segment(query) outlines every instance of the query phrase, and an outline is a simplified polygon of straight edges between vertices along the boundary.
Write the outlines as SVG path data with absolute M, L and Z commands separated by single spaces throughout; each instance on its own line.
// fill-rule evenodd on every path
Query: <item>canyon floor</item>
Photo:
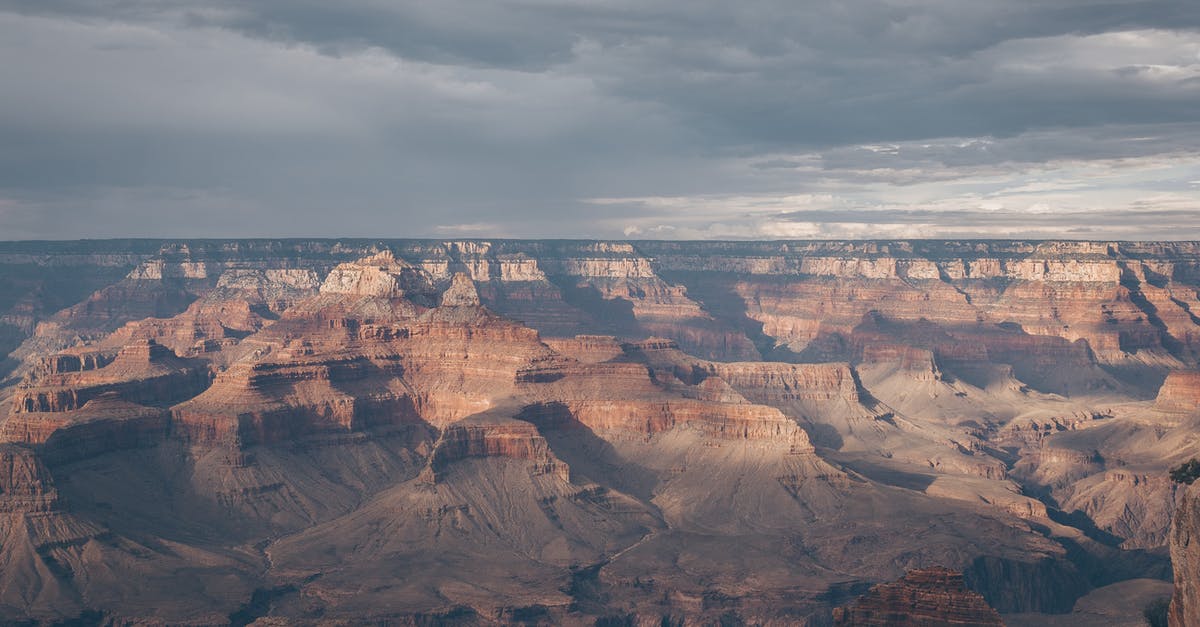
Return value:
M 1168 479 L 1168 469 L 1200 454 L 1200 244 L 1183 242 L 674 242 L 355 240 L 0 242 L 0 441 L 0 622 L 76 620 L 125 624 L 327 623 L 377 621 L 405 624 L 833 624 L 834 609 L 915 569 L 946 568 L 1012 624 L 1136 624 L 1145 605 L 1172 593 L 1171 522 L 1184 490 Z M 953 599 L 946 604 L 968 615 L 980 604 Z

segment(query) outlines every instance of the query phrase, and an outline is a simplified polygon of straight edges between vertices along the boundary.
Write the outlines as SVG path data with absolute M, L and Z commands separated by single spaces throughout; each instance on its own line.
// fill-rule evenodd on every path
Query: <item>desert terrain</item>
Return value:
M 987 625 L 997 613 L 1009 624 L 1136 624 L 1143 606 L 1174 593 L 1173 620 L 1182 625 L 1200 615 L 1199 501 L 1167 471 L 1200 454 L 1200 242 L 978 241 L 632 242 L 525 240 L 106 240 L 0 243 L 0 439 L 0 620 L 178 624 L 308 623 L 669 625 L 684 624 L 833 625 L 836 607 L 877 614 L 892 599 L 916 598 Z

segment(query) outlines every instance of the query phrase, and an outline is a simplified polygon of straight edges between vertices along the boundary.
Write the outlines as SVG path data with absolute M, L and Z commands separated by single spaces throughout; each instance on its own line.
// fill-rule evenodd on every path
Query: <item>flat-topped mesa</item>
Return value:
M 692 399 L 769 406 L 793 418 L 805 418 L 811 415 L 836 415 L 851 418 L 875 419 L 877 412 L 863 404 L 863 395 L 854 369 L 844 362 L 794 364 L 779 362 L 714 362 L 698 359 L 680 351 L 674 342 L 651 338 L 645 341 L 624 343 L 625 357 L 621 360 L 647 364 L 656 382 L 666 390 Z
M 861 363 L 871 365 L 893 365 L 901 370 L 912 373 L 916 380 L 925 381 L 940 380 L 942 376 L 937 364 L 933 351 L 901 344 L 883 343 L 872 343 L 863 346 Z
M 636 341 L 626 342 L 621 345 L 624 352 L 632 354 L 641 353 L 648 353 L 656 351 L 677 351 L 681 348 L 679 344 L 676 340 L 660 337 L 650 337 L 645 339 Z
M 571 400 L 602 400 L 617 397 L 625 399 L 636 398 L 666 398 L 664 390 L 657 385 L 649 369 L 645 364 L 633 362 L 614 362 L 584 363 L 564 358 L 536 360 L 517 372 L 514 380 L 518 391 L 534 399 Z
M 31 380 L 36 380 L 52 375 L 86 371 L 101 368 L 112 362 L 117 357 L 117 351 L 88 351 L 66 352 L 40 357 L 27 376 Z
M 197 394 L 207 386 L 209 379 L 208 367 L 203 363 L 179 358 L 171 350 L 148 339 L 134 341 L 123 347 L 112 361 L 99 368 L 74 372 L 63 372 L 28 377 L 15 391 L 12 397 L 12 412 L 60 412 L 78 409 L 90 400 L 109 393 L 134 403 L 155 406 L 166 406 Z
M 23 513 L 44 512 L 52 510 L 58 502 L 58 495 L 49 472 L 38 456 L 31 448 L 12 444 L 0 444 L 0 513 Z
M 546 338 L 542 340 L 555 351 L 584 363 L 598 363 L 612 360 L 624 354 L 620 344 L 613 335 L 578 335 L 572 338 Z
M 767 404 L 788 401 L 826 401 L 843 400 L 853 403 L 860 401 L 858 385 L 848 363 L 790 364 L 775 362 L 742 362 L 730 363 L 710 362 L 704 367 L 711 373 L 721 378 L 752 401 Z
M 563 481 L 569 481 L 569 467 L 554 456 L 547 442 L 532 424 L 517 419 L 484 416 L 466 418 L 444 429 L 421 476 L 427 483 L 435 483 L 451 464 L 457 461 L 470 458 L 503 458 L 529 461 L 532 475 L 551 475 Z
M 149 338 L 136 340 L 125 345 L 119 352 L 111 367 L 125 368 L 131 371 L 136 371 L 177 357 L 174 353 L 168 348 Z
M 42 456 L 48 464 L 63 463 L 92 457 L 116 450 L 153 446 L 164 441 L 168 427 L 169 413 L 166 409 L 146 407 L 122 400 L 114 393 L 107 393 L 89 401 L 79 409 L 55 413 L 27 412 L 13 414 L 0 428 L 0 441 L 37 445 Z
M 362 355 L 305 355 L 303 350 L 281 352 L 261 361 L 240 362 L 219 375 L 211 387 L 202 394 L 172 408 L 173 431 L 191 443 L 245 446 L 276 443 L 316 433 L 354 431 L 377 426 L 419 423 L 412 400 L 400 386 L 391 384 L 392 376 Z
M 495 315 L 480 307 L 439 307 L 426 312 L 417 320 L 407 325 L 408 337 L 395 343 L 393 356 L 386 357 L 388 362 L 397 364 L 403 370 L 403 378 L 413 391 L 417 409 L 425 420 L 436 426 L 444 426 L 467 416 L 487 410 L 514 393 L 518 372 L 554 354 L 541 342 L 537 331 Z
M 1187 413 L 1200 413 L 1200 371 L 1176 371 L 1168 374 L 1158 393 L 1155 403 L 1155 408 L 1163 411 Z
M 812 453 L 814 449 L 803 429 L 775 408 L 747 403 L 722 403 L 688 399 L 672 400 L 588 400 L 539 402 L 529 406 L 518 416 L 545 428 L 563 428 L 584 427 L 599 432 L 625 433 L 644 437 L 679 429 L 693 430 L 706 438 L 717 440 L 740 440 L 771 448 L 782 448 L 794 454 Z
M 969 627 L 1004 627 L 1000 615 L 988 605 L 983 596 L 968 589 L 965 584 L 962 573 L 941 568 L 912 570 L 897 582 L 878 584 L 852 604 L 834 609 L 834 625 L 838 627 L 909 627 L 941 625 L 951 625 Z
M 876 280 L 887 279 L 920 280 L 961 279 L 1000 279 L 1057 282 L 1094 282 L 1115 283 L 1120 280 L 1121 272 L 1117 262 L 1111 259 L 1074 259 L 1064 256 L 1035 259 L 1017 259 L 982 256 L 955 256 L 931 259 L 855 254 L 838 255 L 785 253 L 772 255 L 731 255 L 713 254 L 700 256 L 663 254 L 656 256 L 656 260 L 664 270 L 722 272 L 747 275 L 766 275 L 817 276 Z
M 429 276 L 419 268 L 401 259 L 396 258 L 389 249 L 381 252 L 354 262 L 340 264 L 331 271 L 322 284 L 319 291 L 323 294 L 342 294 L 369 297 L 390 298 L 417 297 L 426 298 L 434 292 Z

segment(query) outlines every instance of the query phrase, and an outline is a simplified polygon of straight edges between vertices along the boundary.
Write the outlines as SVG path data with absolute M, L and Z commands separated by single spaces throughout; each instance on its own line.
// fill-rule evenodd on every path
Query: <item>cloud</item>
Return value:
M 1190 0 L 995 2 L 967 5 L 946 0 L 824 2 L 669 0 L 449 0 L 445 2 L 315 1 L 0 0 L 0 56 L 6 96 L 0 121 L 0 229 L 10 237 L 310 235 L 448 236 L 458 234 L 581 237 L 814 237 L 834 233 L 934 233 L 1009 228 L 1015 236 L 1070 227 L 1065 221 L 1028 220 L 1032 205 L 1046 208 L 1036 215 L 1072 215 L 1079 207 L 1116 212 L 1160 201 L 1176 208 L 1164 234 L 1200 238 L 1200 230 L 1182 208 L 1196 201 L 1200 134 L 1200 6 Z M 1115 219 L 1092 227 L 1133 235 L 1151 230 Z

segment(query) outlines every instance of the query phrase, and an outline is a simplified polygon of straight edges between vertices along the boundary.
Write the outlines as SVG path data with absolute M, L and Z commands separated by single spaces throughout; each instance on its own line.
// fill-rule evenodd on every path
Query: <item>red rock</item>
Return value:
M 218 376 L 208 391 L 173 408 L 175 430 L 194 442 L 224 442 L 245 445 L 276 442 L 312 433 L 357 430 L 383 425 L 424 421 L 440 427 L 489 408 L 513 392 L 518 370 L 551 353 L 533 330 L 497 316 L 479 306 L 469 280 L 460 273 L 449 291 L 448 305 L 428 310 L 404 299 L 388 296 L 327 290 L 320 298 L 298 306 L 258 338 L 261 354 L 250 353 Z M 365 260 L 344 271 L 350 286 L 364 287 L 362 276 L 372 276 L 375 262 L 402 274 L 415 270 L 389 256 Z
M 841 363 L 811 364 L 786 364 L 770 362 L 736 363 L 722 363 L 714 362 L 707 365 L 707 369 L 756 402 L 771 404 L 784 401 L 820 401 L 843 400 L 854 403 L 859 402 L 859 390 L 849 364 Z
M 559 353 L 585 363 L 597 363 L 612 360 L 624 354 L 620 343 L 614 336 L 580 335 L 570 338 L 548 338 L 544 340 L 546 344 Z
M 107 393 L 87 402 L 79 409 L 62 412 L 23 412 L 12 415 L 0 428 L 0 441 L 38 445 L 43 458 L 50 463 L 74 461 L 117 450 L 150 446 L 161 443 L 167 436 L 169 412 L 164 409 L 147 407 L 123 401 L 114 393 Z
M 534 425 L 524 421 L 498 416 L 477 416 L 449 425 L 442 433 L 430 457 L 429 463 L 422 476 L 426 481 L 436 482 L 438 474 L 455 461 L 470 458 L 499 457 L 530 461 L 533 475 L 545 474 L 552 475 L 563 481 L 569 481 L 569 467 L 554 456 L 545 440 L 538 432 Z
M 44 370 L 30 373 L 12 395 L 12 412 L 62 412 L 78 409 L 91 400 L 105 394 L 114 395 L 135 403 L 162 406 L 192 396 L 208 384 L 208 370 L 203 364 L 181 359 L 168 349 L 150 340 L 140 340 L 124 346 L 109 363 L 105 363 L 106 357 L 80 357 L 81 371 L 63 371 L 63 365 L 72 366 L 77 362 L 70 357 L 46 360 Z M 87 367 L 104 363 L 102 367 Z
M 1158 393 L 1155 403 L 1156 408 L 1164 411 L 1192 413 L 1200 412 L 1200 372 L 1190 371 L 1176 371 L 1168 374 Z
M 0 444 L 0 513 L 20 512 L 24 513 L 49 511 L 56 505 L 58 496 L 49 472 L 33 450 L 23 446 L 8 444 Z
M 911 571 L 898 581 L 876 585 L 867 593 L 851 604 L 834 610 L 834 625 L 840 627 L 903 627 L 910 626 L 935 627 L 948 625 L 980 627 L 1002 627 L 1003 623 L 998 613 L 990 607 L 981 595 L 966 588 L 961 573 L 941 568 L 930 568 Z

